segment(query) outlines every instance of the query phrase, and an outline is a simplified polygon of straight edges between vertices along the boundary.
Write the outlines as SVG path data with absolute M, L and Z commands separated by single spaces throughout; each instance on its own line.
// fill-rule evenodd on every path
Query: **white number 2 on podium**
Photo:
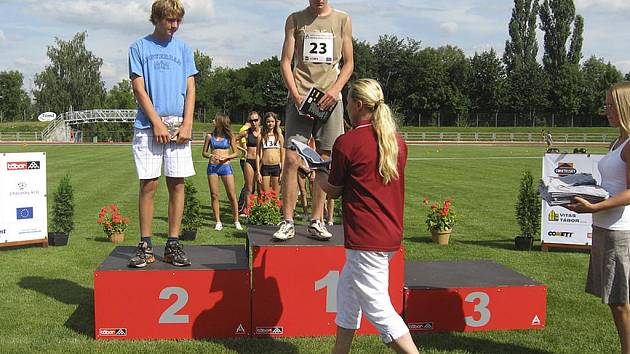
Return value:
M 172 305 L 167 308 L 161 315 L 159 319 L 159 324 L 185 324 L 189 323 L 189 315 L 175 314 L 180 310 L 187 304 L 189 297 L 187 292 L 184 288 L 178 287 L 168 287 L 163 289 L 160 293 L 159 298 L 163 300 L 167 300 L 170 299 L 171 295 L 175 295 L 177 299 Z

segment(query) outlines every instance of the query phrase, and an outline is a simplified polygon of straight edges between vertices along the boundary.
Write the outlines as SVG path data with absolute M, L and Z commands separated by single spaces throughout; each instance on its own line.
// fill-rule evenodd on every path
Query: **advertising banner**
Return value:
M 0 246 L 16 242 L 25 242 L 33 240 L 41 240 L 47 238 L 47 209 L 46 174 L 46 153 L 0 153 L 0 201 Z
M 542 200 L 541 239 L 543 243 L 582 245 L 592 245 L 592 218 L 591 214 L 579 214 L 569 210 L 560 206 L 550 206 L 547 202 Z M 543 161 L 542 177 L 560 177 L 580 173 L 585 173 L 592 174 L 599 185 L 601 182 L 601 177 L 597 168 L 598 161 L 605 155 L 585 154 L 545 154 Z

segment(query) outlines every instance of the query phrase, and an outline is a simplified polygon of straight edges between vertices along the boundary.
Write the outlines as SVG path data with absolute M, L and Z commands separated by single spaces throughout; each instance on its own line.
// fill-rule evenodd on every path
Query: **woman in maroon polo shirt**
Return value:
M 384 342 L 400 353 L 419 353 L 405 323 L 392 306 L 388 291 L 389 260 L 400 248 L 403 232 L 404 190 L 404 172 L 408 148 L 397 132 L 390 108 L 385 104 L 382 89 L 376 80 L 362 79 L 354 82 L 347 96 L 347 110 L 354 128 L 337 139 L 333 146 L 330 174 L 318 171 L 316 177 L 327 195 L 336 198 L 343 195 L 343 221 L 345 238 L 346 260 L 338 285 L 336 323 L 338 327 L 334 353 L 349 353 L 355 331 L 359 328 L 362 312 L 379 331 Z

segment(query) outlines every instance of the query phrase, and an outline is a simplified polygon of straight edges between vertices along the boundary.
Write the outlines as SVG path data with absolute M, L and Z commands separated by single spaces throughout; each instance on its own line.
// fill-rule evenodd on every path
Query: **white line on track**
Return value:
M 542 156 L 510 156 L 500 157 L 495 157 L 410 157 L 407 159 L 412 161 L 439 160 L 504 160 L 525 159 L 542 159 Z

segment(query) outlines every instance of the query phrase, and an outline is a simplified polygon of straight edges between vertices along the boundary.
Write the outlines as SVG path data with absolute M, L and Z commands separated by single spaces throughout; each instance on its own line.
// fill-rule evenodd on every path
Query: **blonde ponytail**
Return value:
M 377 81 L 370 79 L 361 79 L 352 83 L 350 94 L 353 99 L 359 101 L 363 102 L 368 109 L 373 112 L 373 127 L 377 138 L 379 155 L 378 166 L 379 175 L 383 178 L 383 183 L 387 184 L 392 181 L 399 178 L 398 169 L 398 158 L 399 150 L 396 124 L 391 110 L 388 105 L 384 103 L 384 96 L 381 88 Z
M 619 114 L 619 122 L 621 126 L 625 132 L 630 134 L 630 82 L 625 81 L 613 85 L 609 91 L 615 105 Z

